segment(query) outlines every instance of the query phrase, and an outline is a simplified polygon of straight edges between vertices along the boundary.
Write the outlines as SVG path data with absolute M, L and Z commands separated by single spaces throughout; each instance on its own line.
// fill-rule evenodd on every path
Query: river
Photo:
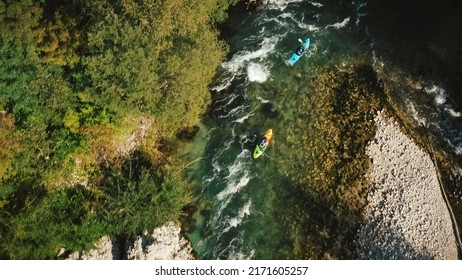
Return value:
M 304 121 L 307 129 L 314 126 L 322 110 L 313 88 L 314 81 L 329 68 L 336 74 L 354 64 L 368 65 L 374 79 L 388 95 L 382 98 L 411 123 L 411 131 L 425 125 L 436 148 L 444 154 L 452 165 L 446 177 L 456 182 L 448 188 L 453 202 L 460 199 L 462 136 L 462 108 L 457 90 L 461 87 L 461 40 L 456 27 L 461 25 L 459 17 L 462 5 L 455 1 L 423 1 L 324 0 L 267 0 L 252 13 L 245 12 L 246 5 L 242 3 L 231 9 L 229 18 L 221 27 L 223 38 L 230 47 L 227 59 L 223 62 L 211 87 L 213 101 L 187 156 L 189 161 L 202 158 L 187 171 L 195 187 L 195 202 L 197 209 L 193 216 L 196 225 L 188 234 L 199 259 L 249 259 L 354 258 L 354 231 L 358 224 L 353 215 L 342 216 L 343 202 L 340 198 L 329 200 L 320 199 L 316 180 L 297 181 L 294 174 L 308 172 L 317 168 L 316 163 L 297 153 L 308 154 L 323 142 L 322 135 L 303 130 Z M 276 134 L 265 155 L 255 160 L 251 156 L 257 140 L 270 127 Z M 308 50 L 294 66 L 288 66 L 287 60 L 299 44 L 297 39 L 311 37 L 311 44 Z M 306 148 L 297 147 L 298 138 L 314 138 L 314 146 Z M 460 217 L 462 208 L 456 208 Z

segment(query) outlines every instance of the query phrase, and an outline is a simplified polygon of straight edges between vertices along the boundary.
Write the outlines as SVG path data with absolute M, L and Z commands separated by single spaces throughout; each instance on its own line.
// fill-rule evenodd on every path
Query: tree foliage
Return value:
M 223 57 L 225 46 L 217 40 L 217 31 L 210 28 L 212 21 L 211 16 L 215 5 L 213 1 L 145 1 L 116 1 L 118 4 L 108 4 L 94 3 L 95 18 L 99 18 L 89 30 L 86 50 L 91 51 L 81 60 L 93 83 L 89 90 L 93 96 L 103 104 L 110 104 L 112 110 L 123 115 L 128 109 L 150 114 L 165 127 L 158 127 L 164 135 L 175 132 L 180 128 L 195 123 L 210 101 L 207 85 L 211 82 L 216 67 Z
M 226 46 L 219 40 L 215 23 L 224 19 L 227 7 L 237 0 L 206 0 L 202 1 L 182 0 L 126 0 L 104 1 L 69 0 L 1 0 L 0 6 L 0 143 L 4 148 L 0 153 L 0 258 L 54 258 L 61 247 L 71 250 L 86 248 L 104 234 L 132 235 L 178 217 L 182 204 L 186 203 L 184 185 L 167 174 L 168 155 L 164 155 L 159 145 L 170 146 L 177 131 L 196 122 L 210 102 L 210 95 L 207 87 L 226 51 Z M 146 156 L 148 164 L 138 165 L 118 154 L 120 139 L 131 137 L 139 119 L 148 119 L 153 124 L 148 130 L 150 141 L 139 147 L 145 155 L 156 152 L 156 156 Z M 126 168 L 127 164 L 136 165 L 134 169 Z

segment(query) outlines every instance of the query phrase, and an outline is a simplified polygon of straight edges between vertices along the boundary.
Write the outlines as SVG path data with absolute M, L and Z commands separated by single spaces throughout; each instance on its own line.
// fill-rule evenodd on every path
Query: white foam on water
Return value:
M 219 153 L 215 154 L 213 158 L 212 159 L 212 166 L 213 170 L 212 175 L 203 177 L 202 183 L 204 186 L 208 186 L 211 183 L 218 178 L 220 178 L 220 172 L 222 171 L 222 167 L 220 165 L 220 161 L 219 157 L 223 151 L 222 149 Z
M 359 9 L 363 7 L 365 7 L 369 4 L 366 2 L 358 2 L 357 7 Z
M 247 253 L 242 250 L 241 246 L 231 246 L 229 249 L 229 259 L 232 260 L 251 260 L 255 254 L 255 249 L 252 249 L 248 252 Z
M 284 13 L 283 13 L 277 16 L 277 18 L 288 19 L 286 18 L 294 19 L 294 17 L 293 13 L 286 12 Z
M 252 177 L 250 175 L 248 168 L 249 161 L 245 159 L 250 158 L 250 151 L 244 148 L 234 161 L 232 165 L 228 167 L 228 175 L 224 178 L 226 186 L 221 192 L 216 195 L 216 197 L 220 204 L 217 213 L 214 217 L 214 222 L 219 222 L 224 209 L 226 209 L 228 205 L 231 201 L 235 194 L 238 193 L 248 184 Z
M 260 26 L 266 24 L 270 22 L 275 22 L 278 26 L 278 28 L 287 28 L 288 23 L 282 20 L 289 18 L 293 19 L 293 15 L 289 13 L 285 13 L 283 14 L 279 15 L 276 17 L 264 18 L 263 17 L 259 23 Z M 259 33 L 260 37 L 266 32 L 266 28 L 264 25 L 261 29 L 261 30 Z
M 249 61 L 257 60 L 261 61 L 267 57 L 270 53 L 274 52 L 276 45 L 280 39 L 281 36 L 274 36 L 270 38 L 264 38 L 260 45 L 260 49 L 253 51 L 240 51 L 233 56 L 231 60 L 222 63 L 221 66 L 225 71 L 220 76 L 217 80 L 218 81 L 215 86 L 211 87 L 211 90 L 218 91 L 218 92 L 227 89 L 231 85 L 233 80 L 238 76 L 245 67 Z
M 232 165 L 228 167 L 229 174 L 225 178 L 227 182 L 226 188 L 219 193 L 218 192 L 217 199 L 221 201 L 225 199 L 230 197 L 241 190 L 241 189 L 247 185 L 251 178 L 247 168 L 248 162 L 244 159 L 249 157 L 249 150 L 242 150 Z
M 224 248 L 218 253 L 217 257 L 219 260 L 222 255 L 227 254 L 227 259 L 232 260 L 250 260 L 254 255 L 256 250 L 252 249 L 246 253 L 243 245 L 244 241 L 244 237 L 245 232 L 241 231 L 242 232 L 239 232 L 237 236 L 232 239 L 225 248 Z
M 261 101 L 260 102 L 264 104 L 264 103 L 268 103 L 271 101 L 266 99 L 265 99 L 259 96 L 257 96 L 257 100 Z
M 222 206 L 219 211 L 219 215 L 215 216 L 214 219 L 215 227 L 217 234 L 216 238 L 219 239 L 232 228 L 237 228 L 243 222 L 245 218 L 251 214 L 251 208 L 252 204 L 251 200 L 248 200 L 239 211 L 236 216 L 225 215 L 221 215 L 223 208 Z M 225 204 L 228 204 L 230 199 L 228 199 Z M 237 238 L 235 237 L 233 240 Z M 234 242 L 232 241 L 230 244 Z
M 239 97 L 239 95 L 237 94 L 228 94 L 223 97 L 223 98 L 216 101 L 216 103 L 225 103 L 222 105 L 219 106 L 221 107 L 225 107 L 231 104 L 235 99 Z
M 222 118 L 226 118 L 230 116 L 232 116 L 236 114 L 243 109 L 243 106 L 240 106 L 236 107 L 229 111 L 226 115 L 220 116 Z
M 234 121 L 232 122 L 238 123 L 242 123 L 249 118 L 254 115 L 255 111 L 257 110 L 258 106 L 257 107 L 252 110 L 252 111 L 245 114 L 241 117 Z M 241 141 L 243 136 L 242 135 L 241 136 L 240 135 Z M 246 137 L 245 134 L 244 137 Z M 257 98 L 258 100 L 258 97 Z
M 229 183 L 224 190 L 221 191 L 217 196 L 218 200 L 222 201 L 226 198 L 231 196 L 238 192 L 250 182 L 250 177 L 249 175 L 246 171 L 243 175 L 237 178 L 232 178 L 235 180 L 230 180 L 228 181 Z
M 221 159 L 219 159 L 221 155 L 222 154 L 226 151 L 230 149 L 233 143 L 231 142 L 233 141 L 226 141 L 226 143 L 223 148 L 221 148 L 219 152 L 217 154 L 218 156 L 216 158 L 217 162 Z M 214 158 L 215 160 L 215 157 Z
M 250 104 L 245 104 L 239 107 L 242 109 L 233 116 L 237 118 L 233 121 L 231 122 L 235 123 L 243 123 L 245 120 L 254 115 L 254 111 L 250 112 L 249 113 Z
M 227 141 L 225 145 L 221 148 L 216 150 L 215 154 L 212 158 L 211 162 L 213 170 L 212 175 L 209 177 L 204 177 L 203 182 L 204 185 L 206 185 L 214 180 L 218 178 L 220 178 L 220 172 L 223 170 L 221 165 L 220 164 L 221 160 L 220 158 L 223 153 L 231 148 L 232 144 L 232 141 Z
M 214 86 L 210 88 L 211 90 L 219 92 L 229 87 L 234 79 L 235 77 L 235 75 L 224 74 L 221 76 L 226 75 L 224 78 L 221 77 L 217 79 L 219 81 L 216 86 Z
M 299 28 L 307 30 L 311 32 L 317 31 L 321 29 L 320 28 L 312 24 L 305 24 L 303 21 L 303 19 L 301 20 L 296 19 L 293 13 L 284 13 L 277 16 L 277 18 L 280 18 L 286 20 L 290 20 L 295 23 L 296 23 Z M 284 22 L 285 23 L 281 23 L 282 26 L 286 26 L 288 24 Z
M 246 120 L 255 114 L 252 112 L 250 113 L 249 113 L 241 117 L 234 121 L 234 122 L 239 123 L 244 123 L 245 121 Z
M 269 71 L 264 65 L 256 63 L 250 63 L 247 67 L 247 72 L 249 81 L 252 82 L 262 83 L 266 81 L 270 75 Z
M 441 105 L 445 103 L 446 102 L 446 98 L 448 98 L 444 95 L 437 95 L 436 97 L 435 95 L 435 100 L 436 104 Z
M 255 254 L 255 250 L 253 248 L 249 253 L 249 255 L 247 255 L 243 252 L 239 251 L 236 252 L 236 250 L 231 250 L 230 254 L 229 255 L 229 259 L 232 260 L 251 260 L 254 254 Z M 234 246 L 233 249 L 235 248 Z
M 377 55 L 376 51 L 374 49 L 372 52 L 372 56 L 373 66 L 374 70 L 378 72 L 383 74 L 384 70 L 385 64 Z M 373 48 L 373 45 L 371 45 L 371 48 Z
M 367 16 L 367 13 L 358 13 L 357 16 L 356 22 L 356 26 L 358 26 L 360 22 L 361 17 L 363 17 Z
M 457 155 L 461 155 L 462 153 L 462 145 L 456 145 L 452 143 L 450 139 L 446 138 L 446 142 L 454 149 L 454 151 Z
M 306 0 L 267 0 L 266 3 L 268 8 L 282 11 L 286 9 L 289 4 L 294 3 L 299 3 L 304 1 Z
M 448 95 L 444 88 L 440 87 L 442 86 L 433 85 L 424 87 L 425 92 L 434 96 L 434 101 L 436 105 L 440 106 L 444 105 L 443 109 L 453 117 L 458 118 L 458 117 L 462 117 L 462 113 L 460 112 L 455 111 L 447 102 Z
M 261 60 L 267 57 L 270 53 L 274 51 L 276 44 L 279 40 L 279 36 L 275 36 L 268 38 L 264 38 L 260 45 L 260 49 L 253 51 L 241 51 L 235 54 L 231 60 L 222 64 L 222 66 L 230 72 L 235 73 L 239 72 L 248 62 L 257 59 Z
M 250 199 L 239 211 L 238 215 L 236 217 L 232 217 L 229 219 L 227 221 L 228 226 L 227 227 L 223 232 L 227 232 L 232 228 L 237 228 L 242 222 L 245 218 L 246 217 L 250 215 L 250 209 L 252 204 Z
M 320 29 L 320 28 L 314 25 L 306 25 L 306 29 L 308 29 L 308 31 L 313 32 L 319 31 Z
M 334 27 L 336 29 L 340 29 L 344 27 L 349 23 L 350 19 L 350 17 L 345 18 L 342 22 L 338 22 L 331 25 L 327 25 L 327 27 Z
M 462 112 L 458 112 L 451 108 L 445 108 L 445 112 L 446 111 L 453 117 L 462 117 Z
M 314 6 L 319 8 L 324 6 L 323 5 L 323 4 L 316 2 L 312 1 L 308 1 L 308 3 Z
M 218 129 L 216 128 L 210 128 L 206 133 L 206 142 L 209 142 L 214 134 L 214 131 Z
M 430 87 L 423 87 L 426 93 L 434 95 L 434 99 L 436 104 L 439 105 L 446 103 L 447 98 L 447 94 L 443 88 L 439 86 L 435 85 L 431 85 Z
M 406 105 L 408 113 L 421 125 L 426 126 L 427 120 L 423 117 L 421 117 L 419 113 L 416 109 L 413 103 L 409 101 Z
M 236 181 L 231 183 L 228 183 L 227 187 L 217 195 L 217 197 L 220 202 L 221 203 L 216 215 L 214 217 L 214 222 L 220 221 L 222 218 L 222 214 L 223 212 L 231 201 L 234 195 L 237 193 L 247 185 L 251 178 L 248 174 L 245 174 L 244 176 L 240 178 Z
M 214 170 L 213 174 L 214 173 L 219 173 L 222 169 L 220 165 L 218 160 L 214 158 L 212 161 L 212 166 Z
M 209 177 L 204 177 L 202 180 L 203 185 L 207 185 L 215 179 L 215 176 L 211 176 Z
M 462 146 L 455 146 L 455 153 L 459 155 L 461 155 L 462 153 Z
M 249 143 L 254 143 L 254 138 L 247 134 L 242 134 L 241 136 L 240 134 L 239 141 L 240 145 L 241 143 L 241 148 L 244 149 L 246 149 L 246 145 Z
M 366 7 L 368 3 L 366 2 L 360 2 L 356 4 L 356 17 L 357 15 L 356 23 L 357 27 L 359 25 L 361 17 L 363 17 L 367 16 L 367 13 L 361 12 L 361 8 Z

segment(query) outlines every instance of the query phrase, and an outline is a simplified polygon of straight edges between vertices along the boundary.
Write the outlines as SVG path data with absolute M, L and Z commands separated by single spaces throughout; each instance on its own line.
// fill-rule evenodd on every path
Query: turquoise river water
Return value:
M 229 55 L 222 64 L 211 88 L 213 102 L 186 157 L 189 161 L 202 158 L 188 169 L 188 175 L 195 186 L 195 201 L 197 209 L 193 216 L 196 225 L 188 234 L 199 259 L 294 259 L 294 240 L 299 238 L 292 228 L 280 222 L 285 213 L 294 213 L 291 209 L 297 201 L 298 194 L 276 159 L 287 157 L 287 149 L 280 149 L 284 142 L 284 135 L 278 134 L 288 123 L 297 119 L 297 111 L 290 111 L 290 102 L 296 98 L 319 69 L 327 65 L 342 68 L 346 57 L 368 60 L 375 70 L 394 86 L 406 114 L 417 123 L 428 125 L 429 130 L 440 143 L 439 148 L 461 163 L 462 145 L 461 119 L 462 111 L 455 89 L 462 83 L 456 78 L 461 69 L 456 62 L 461 60 L 460 45 L 455 37 L 453 25 L 458 25 L 457 12 L 461 5 L 454 1 L 430 1 L 422 5 L 420 1 L 322 0 L 268 0 L 251 13 L 247 12 L 243 3 L 231 9 L 229 19 L 221 27 L 223 38 L 230 47 Z M 267 151 L 266 155 L 254 161 L 252 154 L 255 142 L 269 127 L 275 131 L 274 141 Z M 286 62 L 298 45 L 298 39 L 310 36 L 312 42 L 307 52 L 294 66 L 288 66 Z M 401 86 L 411 74 L 421 85 L 418 96 L 405 92 Z M 454 166 L 454 178 L 460 178 L 461 168 Z M 322 233 L 312 232 L 314 239 Z M 453 198 L 459 191 L 454 189 Z M 325 227 L 336 227 L 328 223 Z

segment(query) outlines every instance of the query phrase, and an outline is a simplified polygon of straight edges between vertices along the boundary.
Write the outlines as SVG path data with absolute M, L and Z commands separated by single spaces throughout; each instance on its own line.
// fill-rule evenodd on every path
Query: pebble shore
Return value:
M 372 160 L 372 166 L 369 176 L 371 183 L 368 195 L 368 204 L 364 211 L 365 221 L 356 238 L 359 259 L 409 260 L 430 259 L 457 259 L 458 255 L 456 241 L 449 212 L 442 195 L 437 176 L 437 171 L 429 155 L 425 152 L 400 130 L 399 125 L 391 118 L 386 117 L 383 112 L 379 112 L 375 119 L 377 130 L 374 140 L 368 145 L 367 154 Z

